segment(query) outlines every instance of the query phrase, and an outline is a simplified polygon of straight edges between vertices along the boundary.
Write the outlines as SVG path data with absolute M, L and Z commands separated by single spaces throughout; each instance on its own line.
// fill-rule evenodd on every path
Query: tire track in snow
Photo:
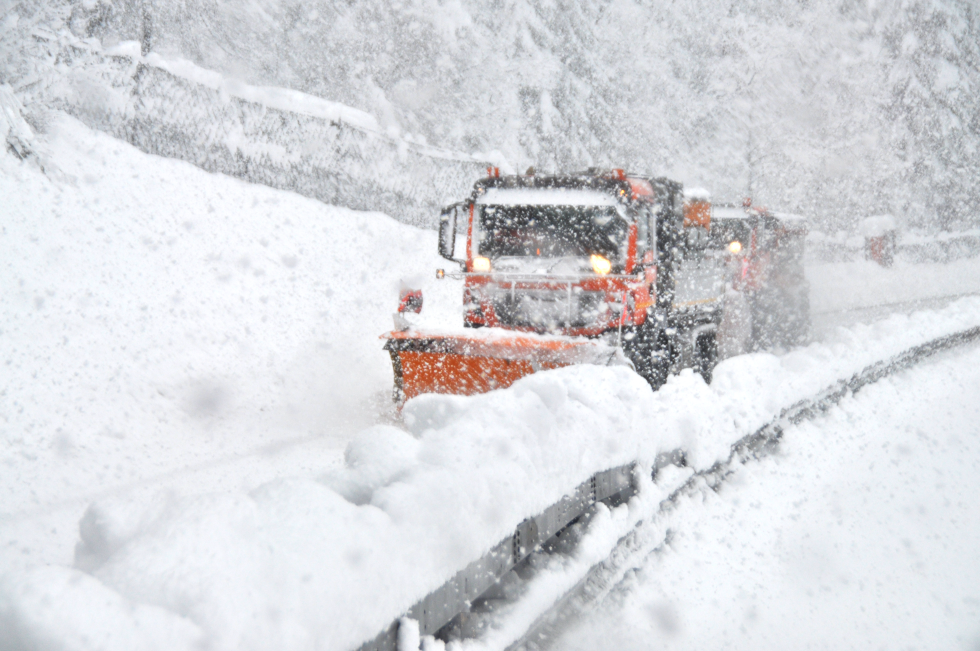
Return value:
M 169 482 L 184 477 L 262 458 L 271 458 L 289 451 L 300 446 L 327 441 L 334 437 L 319 435 L 309 435 L 288 438 L 260 445 L 242 452 L 219 456 L 195 463 L 184 465 L 92 492 L 62 500 L 49 502 L 32 509 L 0 514 L 0 523 L 12 523 L 52 514 L 60 510 L 76 508 L 80 506 L 112 496 L 128 493 L 138 489 L 152 487 L 158 485 L 162 487 Z

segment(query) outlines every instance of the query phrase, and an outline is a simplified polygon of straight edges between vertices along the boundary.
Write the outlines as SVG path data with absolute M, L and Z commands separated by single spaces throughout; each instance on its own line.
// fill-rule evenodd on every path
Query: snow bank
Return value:
M 540 511 L 593 472 L 636 459 L 648 465 L 659 451 L 683 447 L 694 467 L 705 467 L 727 455 L 731 441 L 763 424 L 776 410 L 874 361 L 941 334 L 980 324 L 980 299 L 968 299 L 937 313 L 897 316 L 877 324 L 839 331 L 831 340 L 777 357 L 765 354 L 736 357 L 719 364 L 712 387 L 686 371 L 654 394 L 638 376 L 621 367 L 577 366 L 529 376 L 508 389 L 474 397 L 426 395 L 408 402 L 404 411 L 405 430 L 379 425 L 362 432 L 347 448 L 345 467 L 322 475 L 276 481 L 249 492 L 204 496 L 149 506 L 149 515 L 130 504 L 97 503 L 86 523 L 79 553 L 101 586 L 118 592 L 120 608 L 143 604 L 159 607 L 195 622 L 213 648 L 351 649 L 370 637 L 415 602 L 512 531 L 521 520 Z M 17 625 L 23 628 L 32 609 L 27 604 Z M 43 591 L 29 576 L 16 579 Z
M 426 291 L 427 311 L 439 311 L 439 292 L 447 292 L 446 305 L 458 306 L 457 284 L 435 281 L 435 233 L 399 224 L 385 215 L 355 212 L 203 171 L 185 163 L 145 155 L 123 142 L 92 132 L 73 119 L 55 116 L 36 143 L 47 151 L 44 170 L 0 150 L 0 196 L 3 204 L 0 321 L 0 414 L 0 570 L 13 563 L 71 563 L 77 523 L 88 502 L 108 493 L 169 486 L 180 493 L 251 488 L 284 473 L 320 472 L 341 462 L 345 444 L 390 404 L 391 366 L 378 337 L 389 328 L 405 273 L 429 272 L 412 280 Z M 444 315 L 446 322 L 461 321 L 458 312 Z
M 613 376 L 595 377 L 594 369 L 581 368 L 531 378 L 512 392 L 485 396 L 470 402 L 464 399 L 421 400 L 409 406 L 410 433 L 383 425 L 368 430 L 349 445 L 346 469 L 320 477 L 279 481 L 245 495 L 206 497 L 187 501 L 122 544 L 93 575 L 135 601 L 160 605 L 185 615 L 203 627 L 215 648 L 352 648 L 373 635 L 408 606 L 508 534 L 525 514 L 537 512 L 567 491 L 567 479 L 635 456 L 636 449 L 626 449 L 613 434 L 616 427 L 635 427 L 638 423 L 622 422 L 621 411 L 634 418 L 639 396 L 650 393 L 644 382 L 626 369 L 609 369 Z
M 0 645 L 5 649 L 13 650 L 70 649 L 74 651 L 163 651 L 200 648 L 204 641 L 200 631 L 194 624 L 178 615 L 158 607 L 133 604 L 92 577 L 77 570 L 61 567 L 37 567 L 18 576 L 0 576 Z

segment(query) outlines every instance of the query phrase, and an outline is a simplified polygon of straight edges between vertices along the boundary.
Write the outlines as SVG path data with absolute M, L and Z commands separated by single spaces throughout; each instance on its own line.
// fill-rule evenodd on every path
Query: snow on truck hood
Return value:
M 739 207 L 719 206 L 712 206 L 712 219 L 716 220 L 735 219 L 744 219 L 748 217 L 748 215 L 744 209 Z
M 508 189 L 490 188 L 476 200 L 476 204 L 499 205 L 562 205 L 585 206 L 617 206 L 617 201 L 613 196 L 595 191 L 568 189 Z

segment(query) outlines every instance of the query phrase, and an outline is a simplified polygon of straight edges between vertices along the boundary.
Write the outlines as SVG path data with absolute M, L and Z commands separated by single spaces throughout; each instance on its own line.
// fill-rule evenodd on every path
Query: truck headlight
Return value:
M 593 269 L 596 274 L 603 275 L 608 274 L 611 270 L 611 262 L 606 258 L 600 255 L 591 255 L 591 264 Z
M 728 250 L 733 254 L 737 254 L 741 252 L 742 246 L 739 241 L 736 240 L 731 242 L 728 246 Z
M 491 267 L 490 260 L 485 257 L 475 257 L 473 260 L 472 267 L 474 271 L 479 272 L 485 272 L 490 271 Z

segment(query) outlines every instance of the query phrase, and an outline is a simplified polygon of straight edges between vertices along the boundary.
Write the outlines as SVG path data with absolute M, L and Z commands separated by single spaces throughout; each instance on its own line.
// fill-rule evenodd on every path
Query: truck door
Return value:
M 724 293 L 727 257 L 724 253 L 709 245 L 708 224 L 693 224 L 683 228 L 676 269 L 674 307 L 684 310 L 700 310 L 721 303 Z

